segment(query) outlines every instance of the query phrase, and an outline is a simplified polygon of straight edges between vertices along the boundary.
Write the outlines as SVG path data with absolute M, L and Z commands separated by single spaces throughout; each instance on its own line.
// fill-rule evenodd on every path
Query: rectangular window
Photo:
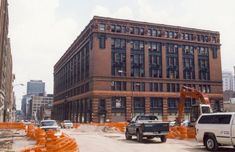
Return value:
M 145 91 L 145 83 L 143 82 L 132 82 L 132 90 L 135 91 Z
M 126 47 L 126 40 L 124 39 L 112 38 L 112 42 L 111 45 L 113 49 L 125 49 Z
M 163 111 L 163 98 L 153 97 L 151 97 L 150 100 L 150 112 L 153 113 L 157 113 L 157 115 L 162 115 Z
M 136 27 L 134 29 L 134 34 L 139 35 L 139 29 L 140 28 Z
M 163 106 L 163 99 L 162 98 L 152 97 L 150 99 L 150 108 L 162 108 Z
M 117 112 L 124 113 L 125 112 L 126 102 L 126 98 L 124 97 L 112 97 L 112 112 L 115 113 L 119 113 Z
M 131 55 L 131 76 L 138 77 L 144 77 L 144 55 L 142 54 L 133 54 L 135 55 Z
M 209 56 L 209 52 L 207 47 L 199 47 L 199 55 L 204 56 Z
M 184 45 L 183 48 L 183 54 L 186 55 L 194 55 L 194 47 L 192 46 Z
M 121 26 L 120 25 L 116 25 L 116 32 L 120 33 L 121 31 Z
M 157 31 L 153 29 L 152 32 L 152 36 L 156 37 L 157 35 Z
M 169 83 L 167 83 L 167 91 L 170 92 L 179 92 L 180 88 L 179 89 L 179 84 Z
M 173 38 L 173 32 L 170 31 L 169 34 L 169 38 Z
M 99 31 L 105 31 L 105 24 L 100 24 L 98 25 L 99 27 Z
M 174 38 L 177 39 L 178 37 L 178 32 L 174 32 Z
M 115 32 L 115 25 L 111 25 L 111 31 L 114 32 Z
M 163 90 L 163 84 L 161 83 L 149 83 L 149 85 L 150 89 L 149 87 L 150 91 L 157 92 L 162 92 Z
M 118 81 L 113 81 L 112 84 L 112 90 L 121 91 L 126 91 L 126 82 Z
M 178 54 L 178 45 L 172 44 L 167 44 L 166 49 L 167 49 L 167 53 L 171 53 Z
M 130 27 L 130 34 L 134 34 L 134 28 L 132 27 Z
M 206 93 L 210 93 L 210 85 L 199 85 L 199 90 L 202 92 Z
M 100 112 L 105 112 L 106 110 L 106 103 L 105 99 L 100 99 L 99 102 L 99 107 L 98 108 Z
M 162 47 L 161 43 L 154 42 L 150 42 L 149 45 L 149 49 L 148 50 L 150 51 L 157 52 L 161 53 L 162 49 Z
M 105 35 L 101 35 L 99 38 L 99 47 L 102 49 L 106 48 L 105 47 L 105 43 L 106 39 Z
M 216 43 L 216 37 L 212 37 L 212 43 Z
M 152 30 L 150 29 L 148 29 L 147 35 L 150 36 L 152 36 Z
M 161 31 L 159 30 L 157 30 L 157 37 L 161 37 Z
M 144 35 L 144 28 L 140 28 L 140 35 Z
M 145 98 L 143 97 L 134 97 L 133 100 L 134 98 L 133 102 L 134 100 L 134 112 L 137 113 L 144 113 L 145 111 Z
M 171 113 L 177 113 L 178 107 L 178 98 L 168 98 L 168 112 Z
M 122 26 L 121 31 L 123 32 L 121 33 L 126 33 L 126 26 Z
M 210 59 L 206 58 L 208 59 L 200 58 L 199 59 L 199 79 L 202 80 L 209 80 L 210 79 L 209 74 L 210 73 L 209 68 L 209 61 L 208 60 Z
M 213 57 L 214 59 L 217 58 L 217 54 L 218 50 L 215 46 L 215 48 L 213 48 Z

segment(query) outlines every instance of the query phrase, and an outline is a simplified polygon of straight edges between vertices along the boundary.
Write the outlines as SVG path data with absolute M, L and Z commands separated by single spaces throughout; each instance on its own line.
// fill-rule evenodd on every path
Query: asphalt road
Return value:
M 207 151 L 203 145 L 198 143 L 194 140 L 186 140 L 168 139 L 166 143 L 162 143 L 161 144 L 160 139 L 156 138 L 151 140 L 144 139 L 143 143 L 138 143 L 134 137 L 133 140 L 126 140 L 124 134 L 113 131 L 113 130 L 101 127 L 96 127 L 88 125 L 83 125 L 78 129 L 69 129 L 63 130 L 64 132 L 68 134 L 72 137 L 75 138 L 79 146 L 80 152 L 151 152 L 155 151 L 164 152 L 202 152 Z M 219 152 L 232 152 L 233 150 L 230 146 L 229 148 L 225 147 L 227 148 L 221 148 L 220 147 Z

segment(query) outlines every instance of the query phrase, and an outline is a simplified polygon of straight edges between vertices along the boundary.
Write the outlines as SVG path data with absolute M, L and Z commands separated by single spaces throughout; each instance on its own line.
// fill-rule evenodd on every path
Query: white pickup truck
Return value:
M 221 113 L 218 113 L 204 114 L 199 117 L 196 123 L 196 140 L 199 142 L 203 142 L 204 146 L 206 146 L 207 150 L 211 151 L 215 151 L 217 150 L 219 146 L 235 146 L 235 112 L 231 112 L 223 113 L 225 112 Z

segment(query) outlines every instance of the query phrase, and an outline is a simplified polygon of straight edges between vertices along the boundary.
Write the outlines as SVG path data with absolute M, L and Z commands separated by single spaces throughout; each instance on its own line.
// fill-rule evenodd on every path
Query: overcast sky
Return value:
M 26 84 L 27 81 L 40 79 L 46 83 L 46 93 L 53 93 L 53 66 L 63 54 L 92 18 L 95 15 L 127 19 L 157 23 L 189 27 L 219 31 L 221 36 L 221 40 L 222 64 L 223 70 L 227 70 L 232 71 L 235 64 L 235 45 L 234 41 L 235 37 L 235 0 L 121 0 L 117 1 L 105 0 L 24 0 L 9 0 L 9 36 L 11 40 L 11 44 L 13 59 L 13 71 L 16 76 L 15 84 L 22 83 Z M 17 104 L 17 108 L 20 109 L 21 96 L 26 93 L 26 86 L 23 87 L 15 85 Z

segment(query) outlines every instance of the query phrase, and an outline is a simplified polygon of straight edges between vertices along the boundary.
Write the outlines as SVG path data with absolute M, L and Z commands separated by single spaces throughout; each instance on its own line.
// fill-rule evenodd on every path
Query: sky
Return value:
M 107 0 L 23 0 L 8 0 L 9 18 L 9 36 L 11 40 L 11 47 L 13 59 L 13 71 L 16 77 L 14 84 L 14 88 L 16 96 L 17 109 L 20 109 L 21 103 L 22 95 L 26 93 L 26 82 L 30 80 L 43 80 L 46 84 L 46 93 L 53 93 L 53 67 L 66 50 L 90 21 L 94 15 L 101 16 L 150 22 L 164 24 L 197 28 L 211 30 L 220 32 L 221 40 L 222 66 L 222 70 L 230 71 L 232 72 L 235 65 L 235 45 L 234 41 L 235 33 L 234 27 L 235 23 L 235 0 L 145 0 L 119 0 L 115 1 Z M 16 85 L 20 83 L 25 84 L 25 86 Z

